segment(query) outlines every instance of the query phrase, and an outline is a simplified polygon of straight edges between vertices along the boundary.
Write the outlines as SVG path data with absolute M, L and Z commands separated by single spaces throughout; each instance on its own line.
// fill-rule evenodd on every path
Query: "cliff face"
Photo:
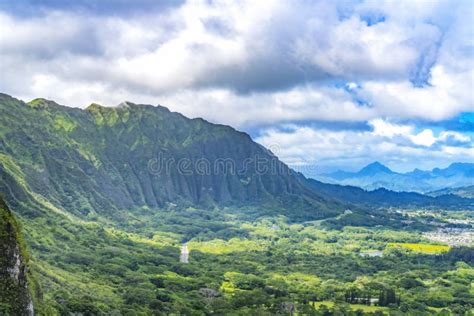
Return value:
M 11 213 L 2 199 L 0 197 L 0 315 L 34 315 L 33 302 L 29 291 L 28 280 L 28 276 L 27 256 L 19 236 L 18 227 Z
M 94 213 L 112 216 L 122 210 L 146 207 L 153 209 L 166 208 L 170 203 L 180 205 L 259 207 L 270 209 L 285 209 L 293 215 L 311 219 L 318 219 L 336 215 L 345 210 L 343 206 L 309 187 L 299 175 L 292 171 L 268 150 L 256 143 L 247 135 L 227 126 L 212 124 L 202 119 L 189 119 L 178 113 L 174 113 L 163 107 L 126 103 L 113 109 L 93 104 L 84 110 L 65 107 L 50 101 L 38 99 L 28 103 L 0 94 L 0 192 L 4 192 L 6 200 L 13 206 L 17 203 L 26 201 L 32 195 L 42 197 L 55 206 L 79 216 L 87 216 Z

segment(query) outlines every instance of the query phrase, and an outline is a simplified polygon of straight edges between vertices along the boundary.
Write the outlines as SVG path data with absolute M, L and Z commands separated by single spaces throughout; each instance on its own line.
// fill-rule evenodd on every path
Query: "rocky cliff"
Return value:
M 21 240 L 17 224 L 11 213 L 2 199 L 0 197 L 0 315 L 34 315 L 33 301 L 29 291 L 27 255 Z

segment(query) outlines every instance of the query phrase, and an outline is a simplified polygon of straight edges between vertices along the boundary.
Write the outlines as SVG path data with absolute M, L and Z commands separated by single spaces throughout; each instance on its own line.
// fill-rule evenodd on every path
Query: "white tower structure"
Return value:
M 187 245 L 187 243 L 183 243 L 181 249 L 180 262 L 183 263 L 189 263 L 189 251 Z

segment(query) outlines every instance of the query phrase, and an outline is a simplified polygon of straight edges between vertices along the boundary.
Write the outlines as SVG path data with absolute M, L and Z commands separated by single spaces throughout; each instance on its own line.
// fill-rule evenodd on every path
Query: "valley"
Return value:
M 54 216 L 24 224 L 32 255 L 34 272 L 41 277 L 45 314 L 77 312 L 93 314 L 149 314 L 177 312 L 184 314 L 267 314 L 284 313 L 289 308 L 298 313 L 320 315 L 324 314 L 326 309 L 335 313 L 355 311 L 392 313 L 414 311 L 420 315 L 443 310 L 459 313 L 470 311 L 473 293 L 470 284 L 474 281 L 473 256 L 472 248 L 450 248 L 426 238 L 425 233 L 416 229 L 395 229 L 388 227 L 348 227 L 338 230 L 326 228 L 324 222 L 291 223 L 284 217 L 258 217 L 249 221 L 249 213 L 244 211 L 214 210 L 182 209 L 166 210 L 152 214 L 133 214 L 137 217 L 119 226 L 99 225 L 95 222 L 77 222 Z M 189 263 L 180 263 L 180 249 L 182 240 L 188 241 Z M 379 251 L 382 256 L 362 256 L 358 254 Z M 47 223 L 53 230 L 45 233 L 42 228 Z M 380 304 L 378 300 L 385 300 L 385 294 L 394 298 Z M 432 252 L 431 248 L 442 250 Z M 373 302 L 369 306 L 365 300 Z

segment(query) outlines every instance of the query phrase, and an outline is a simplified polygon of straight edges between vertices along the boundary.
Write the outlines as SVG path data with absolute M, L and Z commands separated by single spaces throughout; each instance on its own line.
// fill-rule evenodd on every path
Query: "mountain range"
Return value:
M 416 169 L 410 172 L 404 173 L 395 172 L 379 162 L 374 162 L 355 172 L 349 172 L 340 170 L 335 172 L 322 174 L 315 177 L 318 180 L 329 183 L 356 186 L 368 190 L 373 190 L 382 188 L 394 191 L 400 191 L 426 193 L 447 188 L 458 188 L 472 185 L 474 182 L 474 163 L 454 163 L 443 169 L 438 168 L 428 171 Z
M 397 205 L 442 205 L 443 197 L 436 198 L 418 195 L 391 195 L 390 199 L 380 199 L 380 193 L 366 193 L 354 188 L 342 188 L 347 194 L 341 195 L 339 186 L 319 184 L 290 169 L 267 149 L 253 141 L 249 135 L 224 125 L 212 124 L 200 118 L 190 119 L 161 106 L 142 105 L 126 102 L 116 107 L 108 107 L 92 104 L 85 109 L 67 107 L 45 99 L 37 99 L 26 103 L 2 93 L 0 101 L 0 191 L 12 207 L 28 216 L 35 216 L 45 206 L 85 219 L 104 218 L 118 222 L 128 218 L 130 213 L 145 209 L 158 210 L 189 207 L 220 208 L 228 207 L 254 209 L 262 213 L 283 214 L 294 220 L 313 220 L 337 216 L 353 204 L 365 204 L 369 195 L 376 206 L 390 205 L 391 201 Z M 366 178 L 397 174 L 379 164 L 372 164 L 356 174 Z M 458 202 L 451 205 L 472 205 L 469 199 L 457 198 Z

